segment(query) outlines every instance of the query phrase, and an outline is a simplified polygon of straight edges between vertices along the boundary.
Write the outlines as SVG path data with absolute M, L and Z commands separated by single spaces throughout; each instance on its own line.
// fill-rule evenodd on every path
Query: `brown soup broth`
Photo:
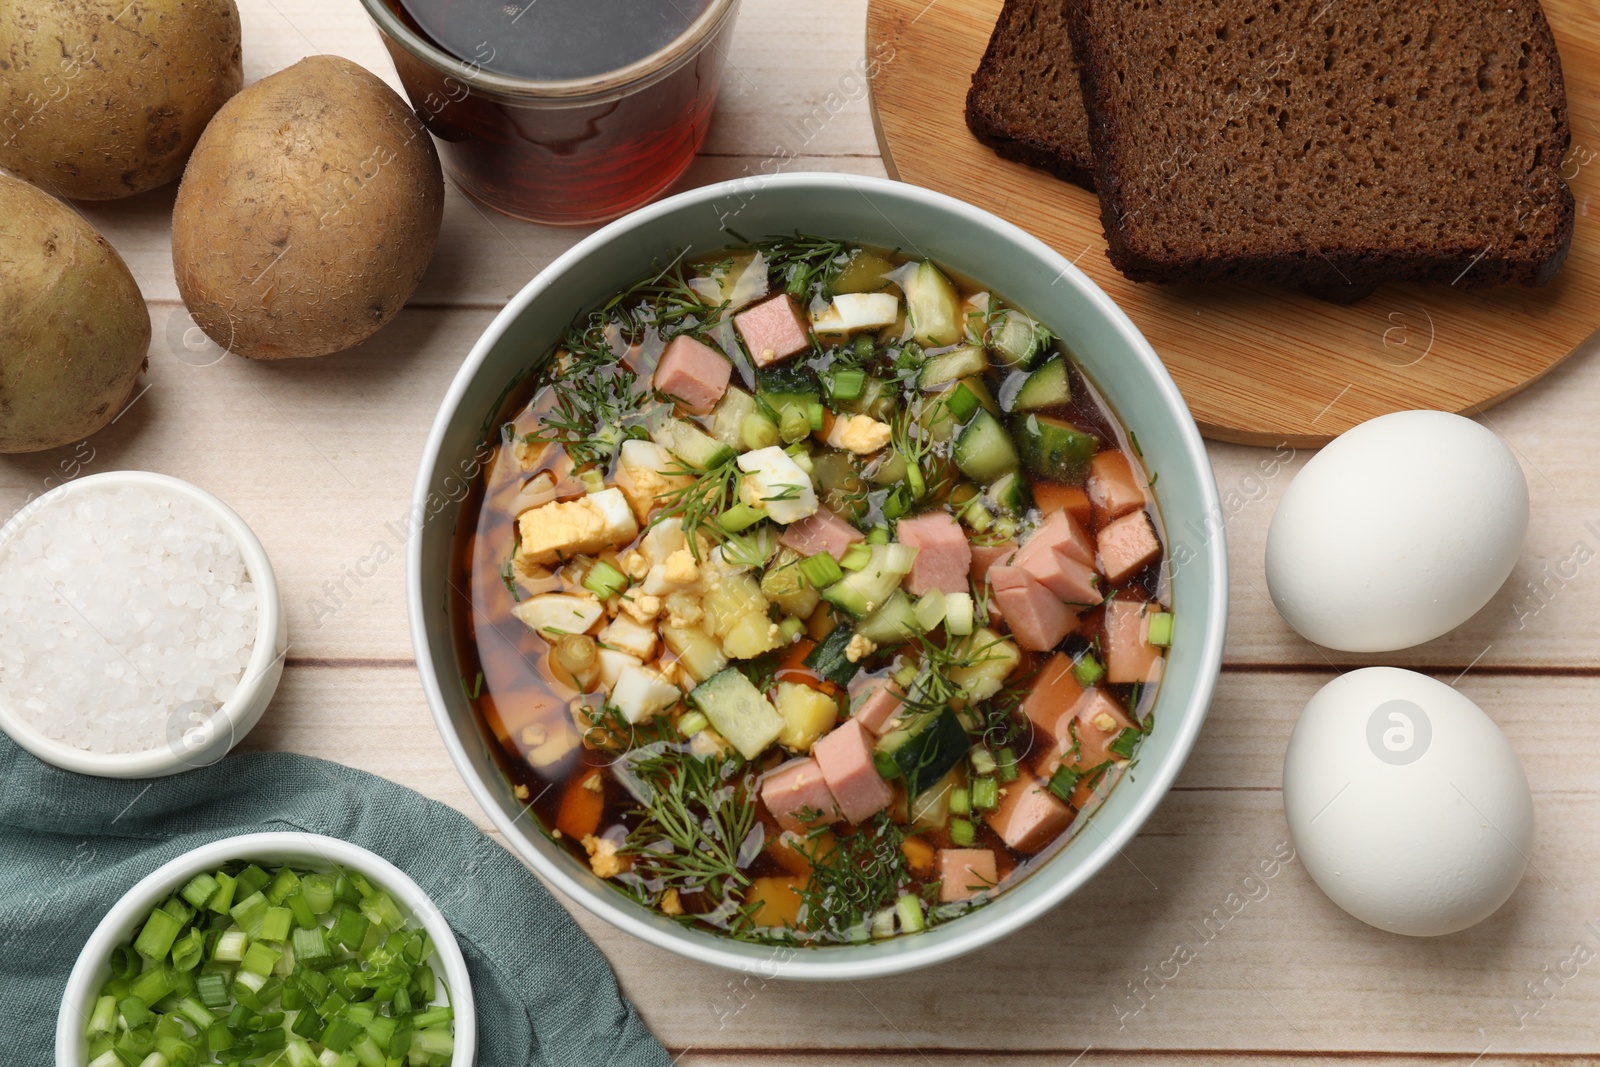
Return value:
M 509 388 L 494 423 L 502 428 L 501 441 L 462 505 L 455 538 L 450 604 L 463 685 L 492 743 L 490 748 L 543 831 L 585 865 L 590 857 L 582 842 L 558 829 L 573 798 L 600 808 L 599 827 L 631 830 L 640 823 L 639 804 L 613 771 L 619 752 L 578 742 L 554 759 L 549 759 L 551 738 L 566 729 L 583 738 L 573 714 L 593 715 L 604 695 L 584 694 L 554 661 L 549 643 L 514 616 L 516 574 L 507 567 L 516 536 L 512 500 L 538 470 L 550 469 L 570 477 L 573 465 L 559 447 L 552 446 L 533 469 L 525 469 L 516 454 L 515 440 L 539 428 L 553 401 L 543 373 L 535 373 Z M 1100 437 L 1102 450 L 1121 449 L 1139 478 L 1145 478 L 1136 447 L 1069 353 L 1070 403 L 1040 413 L 1055 415 Z M 1008 848 L 988 822 L 973 813 L 974 841 L 958 847 L 947 827 L 925 829 L 914 835 L 934 849 L 961 847 L 993 850 L 1001 888 L 1058 850 L 1082 827 L 1083 812 L 1050 844 L 1028 855 Z M 753 880 L 794 876 L 793 858 L 773 850 L 781 831 L 753 792 L 758 775 L 783 761 L 783 754 L 770 750 L 741 768 L 733 780 L 744 784 L 764 841 L 742 870 Z M 791 929 L 770 929 L 729 922 L 717 899 L 684 896 L 682 921 L 702 924 L 745 939 L 771 941 L 842 940 Z M 614 329 L 607 333 L 618 362 L 639 368 L 642 382 L 664 345 L 658 330 L 650 324 L 630 341 Z M 1119 587 L 1121 595 L 1171 604 L 1161 558 Z M 1026 766 L 1054 744 L 1013 709 L 1010 746 Z M 1099 684 L 1146 729 L 1156 685 L 1109 685 Z M 1100 608 L 1088 612 L 1057 649 L 1075 657 L 1098 648 Z M 808 669 L 780 666 L 782 651 L 758 659 L 751 673 L 779 681 Z M 1048 654 L 1024 652 L 1007 685 L 1020 686 L 1044 664 Z M 892 649 L 867 658 L 861 678 L 889 675 L 898 663 Z M 727 352 L 739 343 L 730 323 L 724 322 L 703 335 Z M 1101 803 L 1123 771 L 1114 767 L 1096 786 L 1084 812 Z M 989 898 L 989 893 L 971 902 L 930 910 L 929 922 L 948 918 Z M 658 895 L 656 886 L 629 883 L 623 875 L 618 887 L 644 901 Z M 983 290 L 979 284 L 952 276 L 963 297 Z M 643 742 L 659 736 L 642 724 L 633 740 Z M 1165 534 L 1152 504 L 1149 514 L 1164 545 Z M 736 362 L 735 387 L 749 369 Z M 832 829 L 841 839 L 851 832 L 843 824 Z M 1033 474 L 1028 481 L 1036 488 L 1045 480 Z M 611 464 L 599 465 L 610 483 Z M 591 797 L 577 796 L 587 782 Z

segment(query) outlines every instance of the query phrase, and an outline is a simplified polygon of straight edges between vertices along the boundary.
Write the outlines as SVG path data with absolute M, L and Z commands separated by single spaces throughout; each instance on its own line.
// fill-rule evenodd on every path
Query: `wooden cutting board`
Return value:
M 1588 0 L 1543 0 L 1563 62 L 1573 139 L 1563 173 L 1576 197 L 1578 218 L 1571 252 L 1556 280 L 1542 289 L 1463 290 L 1442 286 L 1391 285 L 1348 307 L 1332 305 L 1286 289 L 1229 285 L 1177 286 L 1131 283 L 1109 264 L 1094 194 L 999 157 L 972 136 L 964 122 L 964 97 L 1000 10 L 1001 0 L 870 0 L 866 30 L 874 117 L 885 165 L 896 178 L 953 195 L 988 210 L 1039 236 L 1086 272 L 1123 307 L 1163 358 L 1207 437 L 1250 444 L 1312 446 L 1376 415 L 1412 407 L 1479 413 L 1538 380 L 1600 329 L 1600 236 L 1590 212 L 1600 210 L 1600 21 Z

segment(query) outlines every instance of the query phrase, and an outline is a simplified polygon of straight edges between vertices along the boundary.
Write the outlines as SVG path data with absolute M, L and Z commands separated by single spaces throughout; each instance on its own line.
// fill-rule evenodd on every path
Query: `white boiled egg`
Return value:
M 1465 622 L 1491 599 L 1515 566 L 1529 519 L 1528 487 L 1515 457 L 1495 434 L 1467 418 L 1439 411 L 1405 411 L 1382 416 L 1354 427 L 1326 446 L 1303 467 L 1285 492 L 1268 530 L 1265 577 L 1276 608 L 1295 630 L 1313 642 L 1344 651 L 1369 652 L 1401 649 L 1436 638 Z
M 1347 673 L 1324 686 L 1304 707 L 1290 740 L 1283 769 L 1283 799 L 1292 841 L 1310 876 L 1334 903 L 1358 919 L 1380 929 L 1413 936 L 1436 936 L 1461 930 L 1487 918 L 1509 898 L 1523 875 L 1533 837 L 1533 806 L 1525 772 L 1505 736 L 1473 702 L 1449 686 L 1427 676 L 1393 667 L 1372 667 Z

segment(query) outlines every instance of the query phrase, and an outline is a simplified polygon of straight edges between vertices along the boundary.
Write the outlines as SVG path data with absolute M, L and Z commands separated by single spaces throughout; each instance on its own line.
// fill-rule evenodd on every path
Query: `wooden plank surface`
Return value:
M 1425 666 L 1477 701 L 1506 731 L 1533 781 L 1538 827 L 1530 876 L 1503 912 L 1472 931 L 1429 942 L 1386 937 L 1338 913 L 1292 861 L 1258 885 L 1244 882 L 1287 838 L 1278 789 L 1283 748 L 1299 706 L 1349 658 L 1326 656 L 1288 631 L 1266 598 L 1260 558 L 1273 507 L 1307 451 L 1212 445 L 1235 581 L 1226 668 L 1206 729 L 1174 792 L 1120 862 L 1035 926 L 960 961 L 896 979 L 826 985 L 763 982 L 685 962 L 578 913 L 650 1024 L 686 1065 L 1153 1064 L 1177 1067 L 1331 1060 L 1415 1064 L 1600 1064 L 1600 978 L 1568 963 L 1580 943 L 1600 953 L 1600 898 L 1593 873 L 1600 854 L 1600 721 L 1592 714 L 1600 659 L 1600 578 L 1587 563 L 1566 565 L 1581 542 L 1600 557 L 1600 428 L 1591 414 L 1600 365 L 1586 353 L 1485 418 L 1520 456 L 1533 494 L 1534 522 L 1516 574 L 1495 600 L 1460 632 L 1387 660 Z M 113 426 L 79 449 L 0 459 L 0 515 L 68 476 L 137 467 L 183 476 L 223 496 L 254 526 L 275 562 L 289 611 L 291 650 L 279 696 L 243 748 L 294 750 L 351 764 L 406 784 L 489 825 L 446 757 L 419 687 L 406 628 L 401 528 L 423 441 L 444 387 L 497 306 L 580 234 L 482 216 L 451 189 L 439 254 L 412 307 L 368 344 L 338 357 L 280 365 L 208 360 L 185 348 L 167 253 L 169 190 L 88 211 L 136 267 L 156 325 L 147 390 Z M 864 0 L 746 0 L 717 124 L 686 185 L 782 167 L 882 173 L 861 89 Z M 244 0 L 247 70 L 252 80 L 319 48 L 346 54 L 392 80 L 392 71 L 354 0 Z M 1166 962 L 1185 939 L 1204 943 L 1175 973 Z
M 1118 301 L 1166 361 L 1207 436 L 1268 446 L 1284 439 L 1313 444 L 1377 414 L 1417 406 L 1472 412 L 1492 406 L 1545 373 L 1600 326 L 1600 239 L 1587 207 L 1600 186 L 1594 162 L 1600 149 L 1600 29 L 1591 0 L 1544 0 L 1559 47 L 1568 96 L 1573 145 L 1563 171 L 1578 202 L 1578 221 L 1570 254 L 1557 280 L 1542 289 L 1391 285 L 1352 305 L 1334 305 L 1274 286 L 1163 286 L 1129 282 L 1107 261 L 1098 201 L 1092 193 L 997 156 L 970 134 L 963 119 L 964 97 L 1001 7 L 1001 0 L 931 4 L 926 0 L 870 0 L 867 53 L 880 59 L 872 82 L 875 114 L 890 174 L 976 203 L 1034 232 L 1079 266 Z M 1219 124 L 1242 122 L 1259 90 L 1246 72 L 1240 89 L 1217 100 L 1212 116 Z

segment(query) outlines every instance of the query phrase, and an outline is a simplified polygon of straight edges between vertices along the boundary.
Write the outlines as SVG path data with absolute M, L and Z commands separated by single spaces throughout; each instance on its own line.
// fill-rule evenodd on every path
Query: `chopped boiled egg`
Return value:
M 644 594 L 658 597 L 692 588 L 700 578 L 700 567 L 690 552 L 686 548 L 676 550 L 663 561 L 652 565 L 640 588 Z
M 652 441 L 632 439 L 622 442 L 613 481 L 627 498 L 639 520 L 644 521 L 653 509 L 662 505 L 662 498 L 690 483 L 690 477 L 671 473 L 675 466 L 681 466 L 664 447 Z
M 635 724 L 650 718 L 669 708 L 681 698 L 681 691 L 675 686 L 665 681 L 657 671 L 645 666 L 636 667 L 628 666 L 623 669 L 611 694 L 611 703 L 616 706 L 628 722 Z
M 822 312 L 813 318 L 813 330 L 820 335 L 842 335 L 866 329 L 879 329 L 894 325 L 900 313 L 900 298 L 890 293 L 848 293 L 838 295 Z
M 515 562 L 521 568 L 550 563 L 581 553 L 589 553 L 633 540 L 640 532 L 632 507 L 621 491 L 613 487 L 589 494 L 578 500 L 550 503 L 524 512 L 518 519 L 518 545 Z
M 624 616 L 619 616 L 599 633 L 599 641 L 605 646 L 619 650 L 646 661 L 654 657 L 657 641 L 657 633 L 654 627 L 641 625 Z
M 827 436 L 827 443 L 832 447 L 860 454 L 866 454 L 878 451 L 887 446 L 891 439 L 892 433 L 889 425 L 865 415 L 852 415 L 836 418 Z
M 687 539 L 683 532 L 681 519 L 675 517 L 661 520 L 647 530 L 639 545 L 638 551 L 648 566 L 665 562 L 673 553 L 688 548 Z
M 747 474 L 741 484 L 741 499 L 753 507 L 764 508 L 771 519 L 779 524 L 789 524 L 808 517 L 817 511 L 818 501 L 809 476 L 781 447 L 775 445 L 741 454 L 737 459 L 738 466 Z
M 551 641 L 567 634 L 580 634 L 586 632 L 604 613 L 603 603 L 591 595 L 548 593 L 531 597 L 512 608 L 513 614 L 526 625 Z

